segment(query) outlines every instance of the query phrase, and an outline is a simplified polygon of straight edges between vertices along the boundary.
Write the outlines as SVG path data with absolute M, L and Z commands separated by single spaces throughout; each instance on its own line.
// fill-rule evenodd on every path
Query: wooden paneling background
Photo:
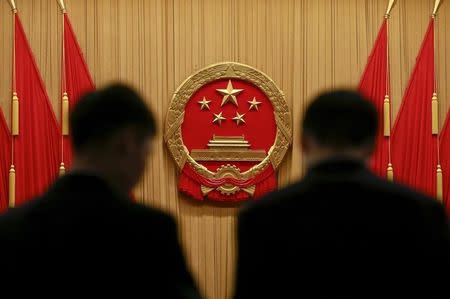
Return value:
M 160 131 L 144 177 L 136 192 L 145 203 L 169 211 L 177 218 L 188 262 L 203 293 L 210 299 L 231 298 L 235 265 L 235 216 L 238 206 L 193 202 L 177 193 L 177 171 L 163 142 L 162 131 L 165 115 L 174 90 L 191 73 L 210 64 L 222 61 L 237 61 L 258 68 L 271 76 L 284 92 L 293 114 L 294 132 L 294 144 L 279 172 L 279 182 L 284 185 L 298 178 L 302 172 L 302 157 L 299 150 L 299 123 L 305 107 L 312 96 L 322 89 L 357 84 L 384 15 L 388 0 L 65 0 L 68 12 L 96 84 L 100 86 L 115 80 L 126 81 L 139 89 L 145 96 L 158 118 Z M 61 14 L 56 0 L 16 0 L 17 6 L 58 119 L 60 99 Z M 392 13 L 390 25 L 391 78 L 394 112 L 397 112 L 433 7 L 434 0 L 399 0 Z M 437 32 L 440 108 L 441 126 L 450 103 L 450 4 L 444 1 L 439 13 Z M 11 85 L 12 15 L 8 0 L 0 0 L 0 104 L 9 122 Z M 147 255 L 136 247 L 136 254 Z

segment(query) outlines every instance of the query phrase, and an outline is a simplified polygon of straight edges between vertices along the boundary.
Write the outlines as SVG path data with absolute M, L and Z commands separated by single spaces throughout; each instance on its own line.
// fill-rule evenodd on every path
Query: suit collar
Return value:
M 369 172 L 365 164 L 361 161 L 345 157 L 335 157 L 320 162 L 316 164 L 307 171 L 307 176 L 326 175 L 334 175 L 332 174 L 341 175 L 349 174 L 364 173 Z
M 110 195 L 109 197 L 113 198 L 122 199 L 128 199 L 128 196 L 111 185 L 105 180 L 99 176 L 91 173 L 76 172 L 72 173 L 69 173 L 58 179 L 53 186 L 50 191 L 61 193 L 73 193 L 84 194 L 82 193 L 91 194 L 95 193 L 98 194 Z

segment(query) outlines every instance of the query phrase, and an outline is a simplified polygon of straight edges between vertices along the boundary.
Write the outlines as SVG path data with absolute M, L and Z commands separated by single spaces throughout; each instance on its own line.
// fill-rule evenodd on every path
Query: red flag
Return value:
M 19 99 L 19 135 L 14 137 L 13 141 L 14 151 L 14 162 L 16 173 L 16 193 L 15 204 L 18 205 L 31 198 L 45 191 L 57 176 L 60 131 L 46 91 L 24 32 L 19 16 L 15 13 L 15 46 L 14 51 L 15 55 L 14 64 L 13 91 L 17 92 Z
M 380 29 L 360 82 L 358 90 L 373 103 L 377 109 L 379 116 L 379 129 L 376 140 L 376 146 L 370 162 L 371 169 L 377 174 L 385 178 L 389 160 L 389 137 L 384 135 L 384 108 L 383 110 L 385 96 L 389 94 L 388 80 L 387 45 L 388 41 L 387 30 L 387 19 L 385 19 Z
M 405 92 L 395 125 L 393 129 L 392 144 L 392 156 L 395 180 L 408 185 L 431 196 L 436 196 L 437 144 L 437 136 L 432 134 L 432 109 L 431 105 L 434 89 L 435 78 L 434 57 L 434 19 L 431 20 L 426 34 L 407 88 Z
M 64 55 L 62 89 L 67 93 L 69 102 L 69 107 L 73 108 L 81 95 L 86 92 L 95 89 L 95 87 L 90 74 L 88 68 L 77 40 L 72 28 L 70 21 L 66 13 L 64 13 Z M 66 167 L 70 167 L 72 163 L 72 150 L 69 136 L 64 136 L 63 155 L 63 161 Z
M 447 118 L 443 128 L 440 134 L 440 160 L 443 173 L 443 201 L 446 207 L 448 212 L 450 213 L 450 111 L 447 115 Z
M 11 136 L 7 124 L 3 115 L 2 111 L 0 109 L 0 143 L 1 147 L 0 156 L 0 214 L 8 208 L 8 187 L 9 189 L 8 181 L 8 177 L 9 170 L 11 163 Z

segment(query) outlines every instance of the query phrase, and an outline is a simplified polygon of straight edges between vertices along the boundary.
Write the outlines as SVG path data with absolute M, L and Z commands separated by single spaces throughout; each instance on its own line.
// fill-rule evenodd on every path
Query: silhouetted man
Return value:
M 15 296 L 24 292 L 30 292 L 33 297 L 57 296 L 61 298 L 70 295 L 105 298 L 110 298 L 126 294 L 125 298 L 134 298 L 136 293 L 143 298 L 198 298 L 197 289 L 187 269 L 178 240 L 176 224 L 172 218 L 163 213 L 132 202 L 128 196 L 129 192 L 141 176 L 151 149 L 151 142 L 156 132 L 154 117 L 138 94 L 127 86 L 113 85 L 104 89 L 92 92 L 82 97 L 72 112 L 70 121 L 74 155 L 74 162 L 71 171 L 56 182 L 47 193 L 24 206 L 13 210 L 0 220 L 0 250 L 3 254 L 0 261 L 0 274 L 3 287 L 13 291 Z
M 444 282 L 449 276 L 448 260 L 450 255 L 446 217 L 443 209 L 437 201 L 403 187 L 378 178 L 367 169 L 365 164 L 373 151 L 377 129 L 377 114 L 374 107 L 359 95 L 351 91 L 326 92 L 314 100 L 307 110 L 303 121 L 302 147 L 307 168 L 306 176 L 300 181 L 268 196 L 241 211 L 238 223 L 238 265 L 235 298 L 365 298 L 369 297 L 388 298 L 394 295 L 398 298 L 412 298 L 420 294 L 428 298 L 450 298 L 450 290 Z

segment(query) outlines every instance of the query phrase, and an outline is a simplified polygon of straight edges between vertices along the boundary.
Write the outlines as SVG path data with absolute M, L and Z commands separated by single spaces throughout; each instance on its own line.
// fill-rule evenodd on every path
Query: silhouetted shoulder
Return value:
M 439 210 L 443 209 L 442 205 L 435 199 L 431 197 L 420 192 L 418 192 L 404 185 L 397 183 L 385 180 L 375 176 L 367 183 L 372 189 L 389 197 L 394 199 L 406 201 L 412 204 L 418 205 L 426 209 Z
M 21 206 L 16 208 L 10 208 L 7 212 L 0 216 L 0 237 L 5 237 L 5 234 L 10 234 L 15 235 L 19 230 L 22 226 L 24 221 L 27 217 L 26 215 L 31 211 L 41 204 L 44 199 L 39 197 L 31 201 L 27 202 Z
M 272 215 L 277 213 L 277 210 L 284 209 L 286 208 L 286 204 L 294 199 L 294 200 L 299 199 L 301 200 L 301 194 L 307 192 L 308 186 L 304 181 L 301 181 L 285 187 L 281 189 L 270 193 L 263 197 L 252 202 L 246 204 L 241 210 L 239 214 L 239 218 L 265 217 L 263 215 Z
M 123 208 L 123 213 L 125 213 L 131 218 L 135 221 L 142 222 L 152 222 L 152 225 L 157 225 L 156 228 L 160 228 L 164 227 L 167 228 L 174 229 L 175 225 L 175 219 L 167 213 L 163 211 L 138 203 L 131 202 L 127 201 L 128 202 L 123 202 L 124 207 Z
M 359 206 L 363 211 L 366 207 L 374 211 L 385 211 L 398 212 L 403 214 L 407 213 L 412 217 L 428 217 L 434 214 L 444 215 L 443 207 L 439 202 L 432 198 L 402 185 L 384 180 L 368 172 L 364 172 L 360 175 L 350 176 L 331 176 L 309 177 L 291 185 L 271 193 L 259 200 L 250 203 L 242 209 L 239 215 L 243 223 L 242 218 L 251 218 L 250 222 L 257 218 L 269 223 L 269 219 L 285 219 L 291 217 L 299 217 L 308 216 L 308 211 L 314 211 L 318 213 L 322 207 L 331 208 L 341 208 L 348 207 L 355 208 Z

